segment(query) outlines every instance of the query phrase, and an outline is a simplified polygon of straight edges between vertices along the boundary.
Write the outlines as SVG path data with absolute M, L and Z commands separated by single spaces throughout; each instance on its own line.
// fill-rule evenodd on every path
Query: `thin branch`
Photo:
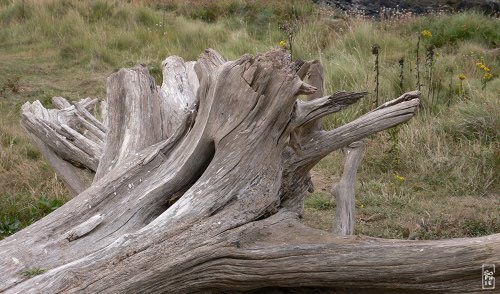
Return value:
M 104 138 L 104 134 L 107 132 L 107 128 L 99 121 L 88 111 L 81 104 L 77 103 L 74 104 L 74 105 L 77 112 L 79 114 L 84 118 L 84 120 L 90 123 L 99 130 L 100 130 L 100 136 Z
M 387 102 L 376 109 L 345 125 L 330 131 L 322 131 L 316 132 L 304 138 L 301 145 L 302 151 L 300 155 L 296 155 L 290 158 L 289 163 L 291 166 L 302 167 L 311 167 L 321 159 L 330 153 L 351 143 L 362 139 L 370 135 L 397 125 L 406 122 L 414 116 L 419 102 L 418 96 L 420 92 L 409 92 L 394 100 Z
M 293 126 L 296 128 L 302 126 L 325 116 L 342 110 L 348 106 L 354 103 L 367 94 L 367 92 L 362 92 L 358 93 L 352 92 L 337 92 L 335 94 L 305 102 L 298 101 L 296 111 L 297 115 L 293 122 Z
M 416 99 L 420 97 L 420 92 L 418 91 L 412 91 L 403 94 L 399 97 L 390 101 L 387 102 L 381 105 L 374 110 L 373 111 L 389 107 L 405 101 L 409 101 L 413 99 Z

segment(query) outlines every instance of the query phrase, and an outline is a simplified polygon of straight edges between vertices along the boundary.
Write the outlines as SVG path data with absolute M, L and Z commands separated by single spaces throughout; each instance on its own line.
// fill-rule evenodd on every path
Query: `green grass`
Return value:
M 42 217 L 69 199 L 68 193 L 21 128 L 19 110 L 23 102 L 38 99 L 48 107 L 52 96 L 63 96 L 71 100 L 89 97 L 105 97 L 106 77 L 117 69 L 141 63 L 148 65 L 157 82 L 161 83 L 161 61 L 169 55 L 177 55 L 192 61 L 206 48 L 214 48 L 230 59 L 271 49 L 287 38 L 278 26 L 286 22 L 294 23 L 297 30 L 292 46 L 294 58 L 321 60 L 324 67 L 326 92 L 331 93 L 338 90 L 375 92 L 372 46 L 376 42 L 380 47 L 380 96 L 385 102 L 416 88 L 416 43 L 421 31 L 427 29 L 434 35 L 430 39 L 421 37 L 420 62 L 423 107 L 411 122 L 394 130 L 375 135 L 367 139 L 367 151 L 360 169 L 357 190 L 357 218 L 356 233 L 383 237 L 428 239 L 482 235 L 500 231 L 500 185 L 498 177 L 500 170 L 499 149 L 500 109 L 498 94 L 500 88 L 498 50 L 500 21 L 474 11 L 451 15 L 434 15 L 381 22 L 346 16 L 304 0 L 290 1 L 234 0 L 188 2 L 172 0 L 132 3 L 111 0 L 67 1 L 60 0 L 26 1 L 2 0 L 0 4 L 0 170 L 0 238 L 9 235 Z M 328 231 L 331 226 L 335 202 L 329 195 L 330 187 L 341 174 L 343 155 L 337 151 L 320 162 L 313 171 L 317 191 L 306 200 L 305 222 Z M 350 121 L 373 108 L 374 95 L 369 96 L 347 110 L 324 119 L 324 128 L 331 129 Z M 436 47 L 432 67 L 432 86 L 429 90 L 425 49 L 430 43 Z M 475 64 L 480 61 L 490 67 L 493 78 L 484 85 L 482 81 L 485 72 Z M 400 67 L 398 61 L 405 59 L 403 87 L 399 86 Z M 467 77 L 462 82 L 458 78 L 459 73 Z
M 461 13 L 463 14 L 449 16 L 447 15 L 432 16 L 424 18 L 415 23 L 415 28 L 424 28 L 429 30 L 433 33 L 433 37 L 430 42 L 437 47 L 443 47 L 452 45 L 456 46 L 463 41 L 472 41 L 476 43 L 480 43 L 490 48 L 497 48 L 500 44 L 500 34 L 498 20 L 494 19 L 478 17 L 479 13 Z
M 29 278 L 42 274 L 47 271 L 45 270 L 47 269 L 36 268 L 32 268 L 28 270 L 22 272 L 23 275 Z
M 309 195 L 306 199 L 304 204 L 306 209 L 307 208 L 317 210 L 330 210 L 334 208 L 335 206 L 333 197 L 330 195 L 321 191 L 318 192 L 314 192 Z

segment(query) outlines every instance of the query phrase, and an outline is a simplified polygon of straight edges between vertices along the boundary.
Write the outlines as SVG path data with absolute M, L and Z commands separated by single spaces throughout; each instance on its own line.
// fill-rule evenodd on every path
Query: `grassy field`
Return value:
M 16 231 L 55 209 L 69 198 L 65 188 L 20 127 L 20 107 L 24 102 L 38 99 L 49 107 L 51 96 L 62 96 L 74 101 L 88 96 L 104 98 L 106 77 L 118 69 L 144 62 L 157 80 L 161 80 L 161 60 L 170 55 L 178 55 L 186 59 L 195 59 L 206 48 L 214 48 L 231 60 L 249 52 L 253 54 L 278 47 L 282 39 L 292 50 L 294 59 L 319 59 L 324 64 L 326 93 L 342 90 L 375 92 L 374 58 L 371 47 L 375 44 L 379 45 L 380 97 L 383 102 L 417 87 L 417 67 L 419 71 L 423 105 L 417 117 L 408 124 L 373 136 L 366 140 L 368 147 L 358 175 L 356 233 L 380 237 L 433 239 L 466 236 L 477 236 L 500 232 L 500 104 L 499 100 L 500 86 L 499 71 L 500 21 L 476 12 L 416 17 L 402 14 L 380 21 L 342 14 L 304 0 L 290 1 L 237 0 L 213 1 L 134 1 L 130 3 L 110 0 L 81 1 L 73 0 L 16 1 L 0 0 L 0 238 Z M 313 174 L 316 190 L 307 200 L 305 221 L 312 226 L 328 230 L 331 226 L 335 204 L 330 195 L 329 189 L 341 175 L 344 156 L 339 152 L 330 155 L 317 165 Z M 327 118 L 324 122 L 325 128 L 334 128 L 373 108 L 374 93 L 345 112 Z M 293 31 L 293 41 L 279 28 L 284 24 Z

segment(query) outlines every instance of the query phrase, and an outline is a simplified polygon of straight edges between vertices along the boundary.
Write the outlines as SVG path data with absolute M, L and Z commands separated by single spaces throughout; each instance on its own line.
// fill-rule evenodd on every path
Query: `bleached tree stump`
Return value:
M 312 95 L 317 89 L 304 82 L 297 73 L 305 64 L 292 63 L 286 51 L 273 51 L 254 57 L 246 55 L 235 61 L 227 61 L 214 50 L 207 50 L 194 64 L 177 57 L 167 58 L 164 63 L 164 82 L 158 88 L 144 66 L 121 70 L 108 78 L 105 118 L 101 123 L 91 115 L 86 102 L 71 106 L 63 100 L 56 98 L 58 110 L 46 110 L 37 102 L 24 104 L 22 123 L 58 173 L 69 173 L 64 182 L 78 195 L 48 216 L 0 242 L 0 292 L 11 293 L 177 293 L 241 291 L 278 287 L 289 288 L 318 287 L 336 289 L 367 289 L 374 291 L 419 289 L 462 293 L 479 291 L 481 264 L 500 261 L 500 234 L 478 238 L 435 241 L 388 240 L 365 237 L 341 237 L 305 226 L 299 221 L 303 199 L 310 185 L 309 170 L 322 158 L 331 152 L 374 133 L 405 122 L 412 118 L 419 103 L 417 92 L 410 92 L 345 125 L 330 131 L 305 128 L 326 115 L 341 110 L 361 98 L 364 94 L 343 92 L 304 102 L 297 101 L 297 95 Z M 93 176 L 91 184 L 77 177 L 80 172 Z M 32 277 L 22 273 L 33 269 L 42 274 Z

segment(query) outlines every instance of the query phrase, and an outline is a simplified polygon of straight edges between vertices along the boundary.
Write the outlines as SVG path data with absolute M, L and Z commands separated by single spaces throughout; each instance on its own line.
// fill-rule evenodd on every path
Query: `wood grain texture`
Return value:
M 109 128 L 106 139 L 104 151 L 100 159 L 99 167 L 96 170 L 95 182 L 102 178 L 104 175 L 124 161 L 129 156 L 134 155 L 146 147 L 150 146 L 162 140 L 162 126 L 160 100 L 156 84 L 145 67 L 139 65 L 132 69 L 122 69 L 108 78 L 107 87 L 107 116 Z
M 338 92 L 329 96 L 314 99 L 306 102 L 298 101 L 296 110 L 297 116 L 294 122 L 294 128 L 302 127 L 311 122 L 315 122 L 325 116 L 342 110 L 354 103 L 367 94 L 367 92 L 356 93 Z M 308 131 L 304 131 L 304 133 L 309 133 Z M 315 128 L 318 130 L 321 128 Z
M 93 111 L 98 99 L 86 98 L 71 105 L 64 97 L 53 97 L 53 103 L 57 109 L 47 109 L 38 101 L 31 103 L 27 102 L 22 107 L 22 117 L 21 124 L 29 134 L 32 141 L 55 170 L 58 177 L 62 179 L 72 196 L 78 195 L 90 186 L 99 162 L 104 146 L 103 141 L 106 135 L 106 129 L 98 129 L 100 124 L 89 111 Z
M 355 217 L 355 191 L 357 171 L 358 168 L 361 163 L 365 149 L 365 144 L 361 141 L 356 141 L 343 148 L 343 152 L 345 157 L 344 169 L 340 181 L 333 186 L 331 192 L 332 196 L 336 198 L 336 206 L 334 222 L 332 228 L 333 233 L 337 235 L 354 235 Z
M 346 125 L 330 131 L 322 131 L 317 125 L 323 114 L 336 109 L 330 98 L 313 100 L 325 96 L 321 92 L 308 103 L 310 112 L 297 108 L 297 96 L 323 91 L 322 78 L 304 80 L 309 72 L 322 73 L 318 62 L 293 62 L 286 50 L 275 50 L 254 56 L 247 55 L 229 62 L 214 50 L 208 49 L 194 62 L 186 62 L 177 57 L 166 58 L 164 65 L 164 88 L 157 87 L 145 67 L 141 66 L 115 73 L 108 79 L 107 101 L 102 108 L 102 123 L 91 119 L 83 109 L 70 109 L 63 100 L 57 99 L 58 110 L 46 110 L 34 102 L 23 109 L 26 128 L 55 158 L 53 162 L 71 170 L 77 161 L 97 170 L 93 183 L 70 201 L 46 217 L 0 242 L 0 293 L 214 293 L 283 288 L 317 287 L 374 291 L 435 291 L 464 293 L 478 291 L 480 286 L 480 264 L 497 262 L 500 258 L 499 235 L 468 239 L 431 241 L 406 241 L 377 239 L 359 236 L 341 237 L 306 227 L 299 221 L 304 198 L 311 186 L 309 171 L 316 162 L 329 153 L 376 132 L 409 120 L 418 105 L 418 92 L 408 93 Z M 47 270 L 38 276 L 28 277 L 21 272 L 35 268 Z M 93 144 L 102 148 L 101 157 L 91 153 Z M 68 118 L 62 121 L 54 120 L 61 114 Z M 301 146 L 294 151 L 294 140 Z

